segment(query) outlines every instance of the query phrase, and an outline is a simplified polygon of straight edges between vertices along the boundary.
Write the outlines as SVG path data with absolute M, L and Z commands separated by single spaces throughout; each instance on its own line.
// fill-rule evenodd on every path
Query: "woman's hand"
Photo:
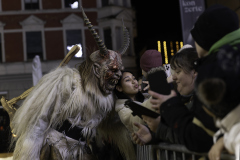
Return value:
M 138 131 L 134 133 L 132 133 L 132 137 L 133 139 L 136 143 L 136 144 L 140 145 L 144 145 L 149 142 L 151 141 L 152 137 L 150 132 L 148 128 L 145 126 L 139 123 L 134 123 L 134 124 L 138 129 Z
M 223 149 L 224 149 L 224 145 L 223 138 L 222 136 L 221 139 L 220 137 L 214 145 L 213 145 L 208 153 L 208 156 L 210 160 L 220 160 L 220 156 Z
M 143 87 L 143 91 L 145 91 L 149 89 L 149 82 L 147 81 L 143 81 L 141 82 L 148 85 L 144 88 Z
M 155 132 L 156 134 L 157 129 L 161 119 L 160 116 L 156 118 L 154 118 L 144 115 L 142 115 L 143 120 L 146 122 L 151 131 Z
M 159 94 L 153 91 L 149 90 L 148 92 L 150 96 L 151 95 L 153 97 L 150 101 L 151 105 L 152 103 L 152 108 L 155 109 L 159 114 L 160 112 L 160 107 L 162 103 L 171 98 L 176 96 L 176 92 L 173 90 L 172 89 L 170 95 L 165 95 Z

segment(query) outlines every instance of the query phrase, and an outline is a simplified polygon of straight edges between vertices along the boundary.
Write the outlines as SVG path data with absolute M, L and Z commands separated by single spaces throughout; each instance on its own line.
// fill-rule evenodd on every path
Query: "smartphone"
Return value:
M 141 86 L 141 90 L 143 93 L 147 93 L 149 91 L 147 90 L 144 91 L 143 89 L 148 85 L 142 82 Z M 143 75 L 142 77 L 142 81 L 147 81 L 147 80 Z
M 132 114 L 133 116 L 137 116 L 136 115 L 141 118 L 142 118 L 142 115 L 144 115 L 154 118 L 158 118 L 156 117 L 160 116 L 160 114 L 149 109 L 139 104 L 132 101 L 126 101 L 125 104 L 126 105 L 133 111 Z
M 171 92 L 171 88 L 172 88 L 170 84 L 167 81 L 167 76 L 165 72 L 166 71 L 160 70 L 149 74 L 148 75 L 148 79 L 150 87 L 150 91 L 151 90 L 160 94 L 167 95 L 169 95 Z

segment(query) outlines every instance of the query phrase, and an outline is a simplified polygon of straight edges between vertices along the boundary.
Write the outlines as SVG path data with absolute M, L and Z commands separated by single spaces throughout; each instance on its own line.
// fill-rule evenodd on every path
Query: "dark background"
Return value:
M 137 32 L 138 36 L 135 39 L 135 53 L 139 53 L 146 45 L 147 49 L 157 49 L 157 42 L 158 40 L 163 41 L 182 41 L 182 36 L 181 21 L 180 14 L 179 1 L 177 0 L 150 0 L 144 1 L 136 0 L 132 0 L 132 6 L 136 13 L 136 24 Z
M 162 42 L 166 40 L 167 44 L 169 61 L 170 62 L 171 57 L 169 54 L 170 50 L 169 43 L 171 41 L 175 42 L 176 41 L 182 41 L 181 15 L 180 14 L 179 0 L 148 0 L 144 1 L 136 0 L 131 0 L 132 7 L 135 11 L 136 17 L 135 21 L 137 30 L 137 37 L 134 38 L 134 43 L 136 59 L 137 68 L 137 77 L 142 76 L 140 65 L 140 58 L 144 51 L 150 49 L 154 49 L 158 50 L 157 40 Z M 165 59 L 163 51 L 163 46 L 161 51 L 164 64 Z

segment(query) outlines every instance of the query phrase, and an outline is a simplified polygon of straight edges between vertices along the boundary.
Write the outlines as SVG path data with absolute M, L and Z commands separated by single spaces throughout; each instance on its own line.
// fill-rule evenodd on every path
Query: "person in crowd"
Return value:
M 236 137 L 232 132 L 239 133 L 235 131 L 238 121 L 234 113 L 238 114 L 239 94 L 238 81 L 239 77 L 237 73 L 239 68 L 240 29 L 239 28 L 239 18 L 235 12 L 227 7 L 220 5 L 213 5 L 205 10 L 199 17 L 191 31 L 192 36 L 195 41 L 195 43 L 199 57 L 202 57 L 196 62 L 198 74 L 196 82 L 196 88 L 203 90 L 202 88 L 206 89 L 205 85 L 209 84 L 222 85 L 222 87 L 216 88 L 211 90 L 211 85 L 208 90 L 211 95 L 204 92 L 198 93 L 206 111 L 211 111 L 218 120 L 216 121 L 216 125 L 224 130 L 225 134 L 221 134 L 220 138 L 216 138 L 219 132 L 216 133 L 214 137 L 215 142 L 208 154 L 210 159 L 216 159 L 220 157 L 220 154 L 223 149 L 223 144 L 230 152 L 235 153 L 236 146 L 240 143 Z M 206 95 L 210 95 L 209 99 L 215 97 L 219 101 L 212 102 L 206 99 Z M 214 83 L 213 78 L 221 79 Z M 211 78 L 211 80 L 207 84 L 206 80 Z M 220 102 L 219 95 L 223 96 Z M 234 142 L 230 135 L 236 139 Z M 217 114 L 220 110 L 221 115 Z M 221 89 L 223 90 L 216 90 Z
M 240 109 L 240 81 L 239 83 L 240 75 L 240 57 L 239 50 L 230 49 L 229 46 L 227 48 L 223 48 L 217 57 L 217 62 L 211 64 L 209 69 L 204 74 L 199 77 L 199 82 L 196 88 L 198 95 L 199 99 L 204 103 L 204 108 L 208 114 L 214 118 L 216 126 L 220 129 L 214 134 L 214 141 L 215 143 L 212 147 L 208 155 L 210 160 L 220 159 L 220 155 L 223 150 L 227 150 L 231 154 L 235 154 L 236 157 L 239 157 L 240 138 L 240 121 L 239 117 Z
M 161 121 L 158 127 L 157 132 L 154 137 L 151 135 L 146 127 L 140 124 L 136 123 L 134 124 L 140 129 L 132 135 L 134 140 L 139 144 L 144 144 L 149 143 L 152 139 L 156 139 L 157 136 L 161 136 L 161 125 L 165 124 L 171 129 L 172 129 L 177 136 L 179 143 L 185 145 L 189 150 L 199 152 L 207 152 L 213 144 L 212 137 L 214 133 L 217 129 L 213 122 L 213 118 L 208 115 L 203 109 L 201 105 L 197 100 L 194 90 L 195 82 L 197 75 L 197 73 L 194 68 L 194 63 L 198 58 L 195 48 L 190 48 L 188 47 L 183 49 L 178 53 L 173 56 L 170 64 L 173 71 L 172 78 L 176 84 L 179 95 L 173 90 L 170 95 L 162 95 L 154 92 L 150 90 L 148 94 L 157 99 L 151 99 L 152 108 L 157 109 L 161 115 Z M 145 120 L 149 126 L 151 122 L 152 123 L 150 118 L 146 119 Z
M 147 105 L 143 102 L 146 100 L 147 100 L 144 96 L 139 90 L 139 85 L 137 80 L 131 71 L 124 70 L 126 71 L 122 71 L 122 75 L 119 80 L 114 90 L 115 96 L 116 94 L 115 110 L 118 114 L 122 122 L 126 127 L 130 133 L 131 133 L 137 130 L 137 129 L 133 124 L 133 122 L 137 122 L 143 124 L 144 124 L 143 120 L 137 116 L 134 116 L 130 113 L 132 113 L 132 110 L 128 108 L 125 104 L 125 102 L 129 100 L 137 102 L 142 104 L 143 105 Z M 147 104 L 150 106 L 150 103 Z
M 204 79 L 198 77 L 204 77 L 206 71 L 215 63 L 218 56 L 221 56 L 221 52 L 225 50 L 225 52 L 232 53 L 227 50 L 237 50 L 239 42 L 239 22 L 237 14 L 228 8 L 220 5 L 215 5 L 208 8 L 198 19 L 195 24 L 193 29 L 192 29 L 191 33 L 194 39 L 198 54 L 200 58 L 199 60 L 195 62 L 197 73 L 198 71 L 198 76 L 196 81 L 196 85 Z M 218 144 L 220 143 L 216 143 L 209 152 L 210 157 L 214 156 L 212 157 L 219 158 L 219 152 L 222 148 L 222 146 Z M 160 102 L 157 106 L 161 106 L 160 110 L 165 111 L 163 106 L 166 101 L 170 97 L 163 96 L 158 95 Z M 230 66 L 233 64 L 229 63 L 228 65 Z M 221 141 L 223 138 L 218 139 Z M 228 56 L 232 56 L 231 54 Z
M 162 56 L 160 52 L 154 49 L 149 49 L 144 52 L 140 59 L 140 65 L 142 72 L 143 77 L 142 78 L 142 83 L 145 84 L 143 88 L 142 86 L 142 91 L 146 93 L 149 88 L 149 84 L 147 80 L 147 74 L 152 73 L 150 72 L 155 72 L 157 70 L 165 70 L 162 63 Z
M 115 105 L 115 109 L 119 116 L 122 122 L 131 134 L 139 129 L 134 125 L 134 123 L 138 123 L 146 126 L 146 124 L 140 117 L 132 115 L 132 110 L 128 108 L 128 106 L 124 103 L 128 100 L 134 101 L 145 107 L 154 111 L 151 107 L 150 99 L 146 99 L 141 92 L 137 90 L 138 86 L 138 85 L 137 81 L 132 73 L 128 71 L 122 71 L 122 76 L 118 82 L 118 83 L 115 88 L 114 92 L 116 96 L 117 99 Z M 163 126 L 162 129 L 163 134 L 162 132 L 163 137 L 162 140 L 169 142 L 173 142 L 176 137 L 174 137 L 172 132 L 170 131 L 168 127 Z M 156 123 L 153 123 L 148 126 L 152 131 L 154 127 L 155 129 L 160 121 L 160 115 L 158 118 L 154 119 Z M 151 133 L 154 134 L 154 133 L 155 132 Z

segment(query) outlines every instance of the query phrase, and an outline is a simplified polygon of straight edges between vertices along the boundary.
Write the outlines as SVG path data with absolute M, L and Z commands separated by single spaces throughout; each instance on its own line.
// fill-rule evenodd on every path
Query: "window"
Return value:
M 70 8 L 75 9 L 79 8 L 79 6 L 78 8 L 79 4 L 78 0 L 66 0 L 64 1 L 65 5 L 64 3 L 65 7 L 66 8 Z
M 108 6 L 109 4 L 108 0 L 102 0 L 102 7 Z
M 35 31 L 37 32 L 26 32 L 26 36 L 27 48 L 27 60 L 31 60 L 37 55 L 39 55 L 40 58 L 43 59 L 43 55 L 42 40 L 41 32 L 39 31 Z
M 81 30 L 66 30 L 67 46 L 67 52 L 71 50 L 70 49 L 75 45 L 79 45 L 80 47 L 80 51 L 74 56 L 78 58 L 82 57 L 82 34 Z
M 39 9 L 39 0 L 24 0 L 25 4 L 25 8 L 26 10 Z
M 112 43 L 111 30 L 109 27 L 108 29 L 104 29 L 104 38 L 105 44 L 107 48 L 112 49 Z

